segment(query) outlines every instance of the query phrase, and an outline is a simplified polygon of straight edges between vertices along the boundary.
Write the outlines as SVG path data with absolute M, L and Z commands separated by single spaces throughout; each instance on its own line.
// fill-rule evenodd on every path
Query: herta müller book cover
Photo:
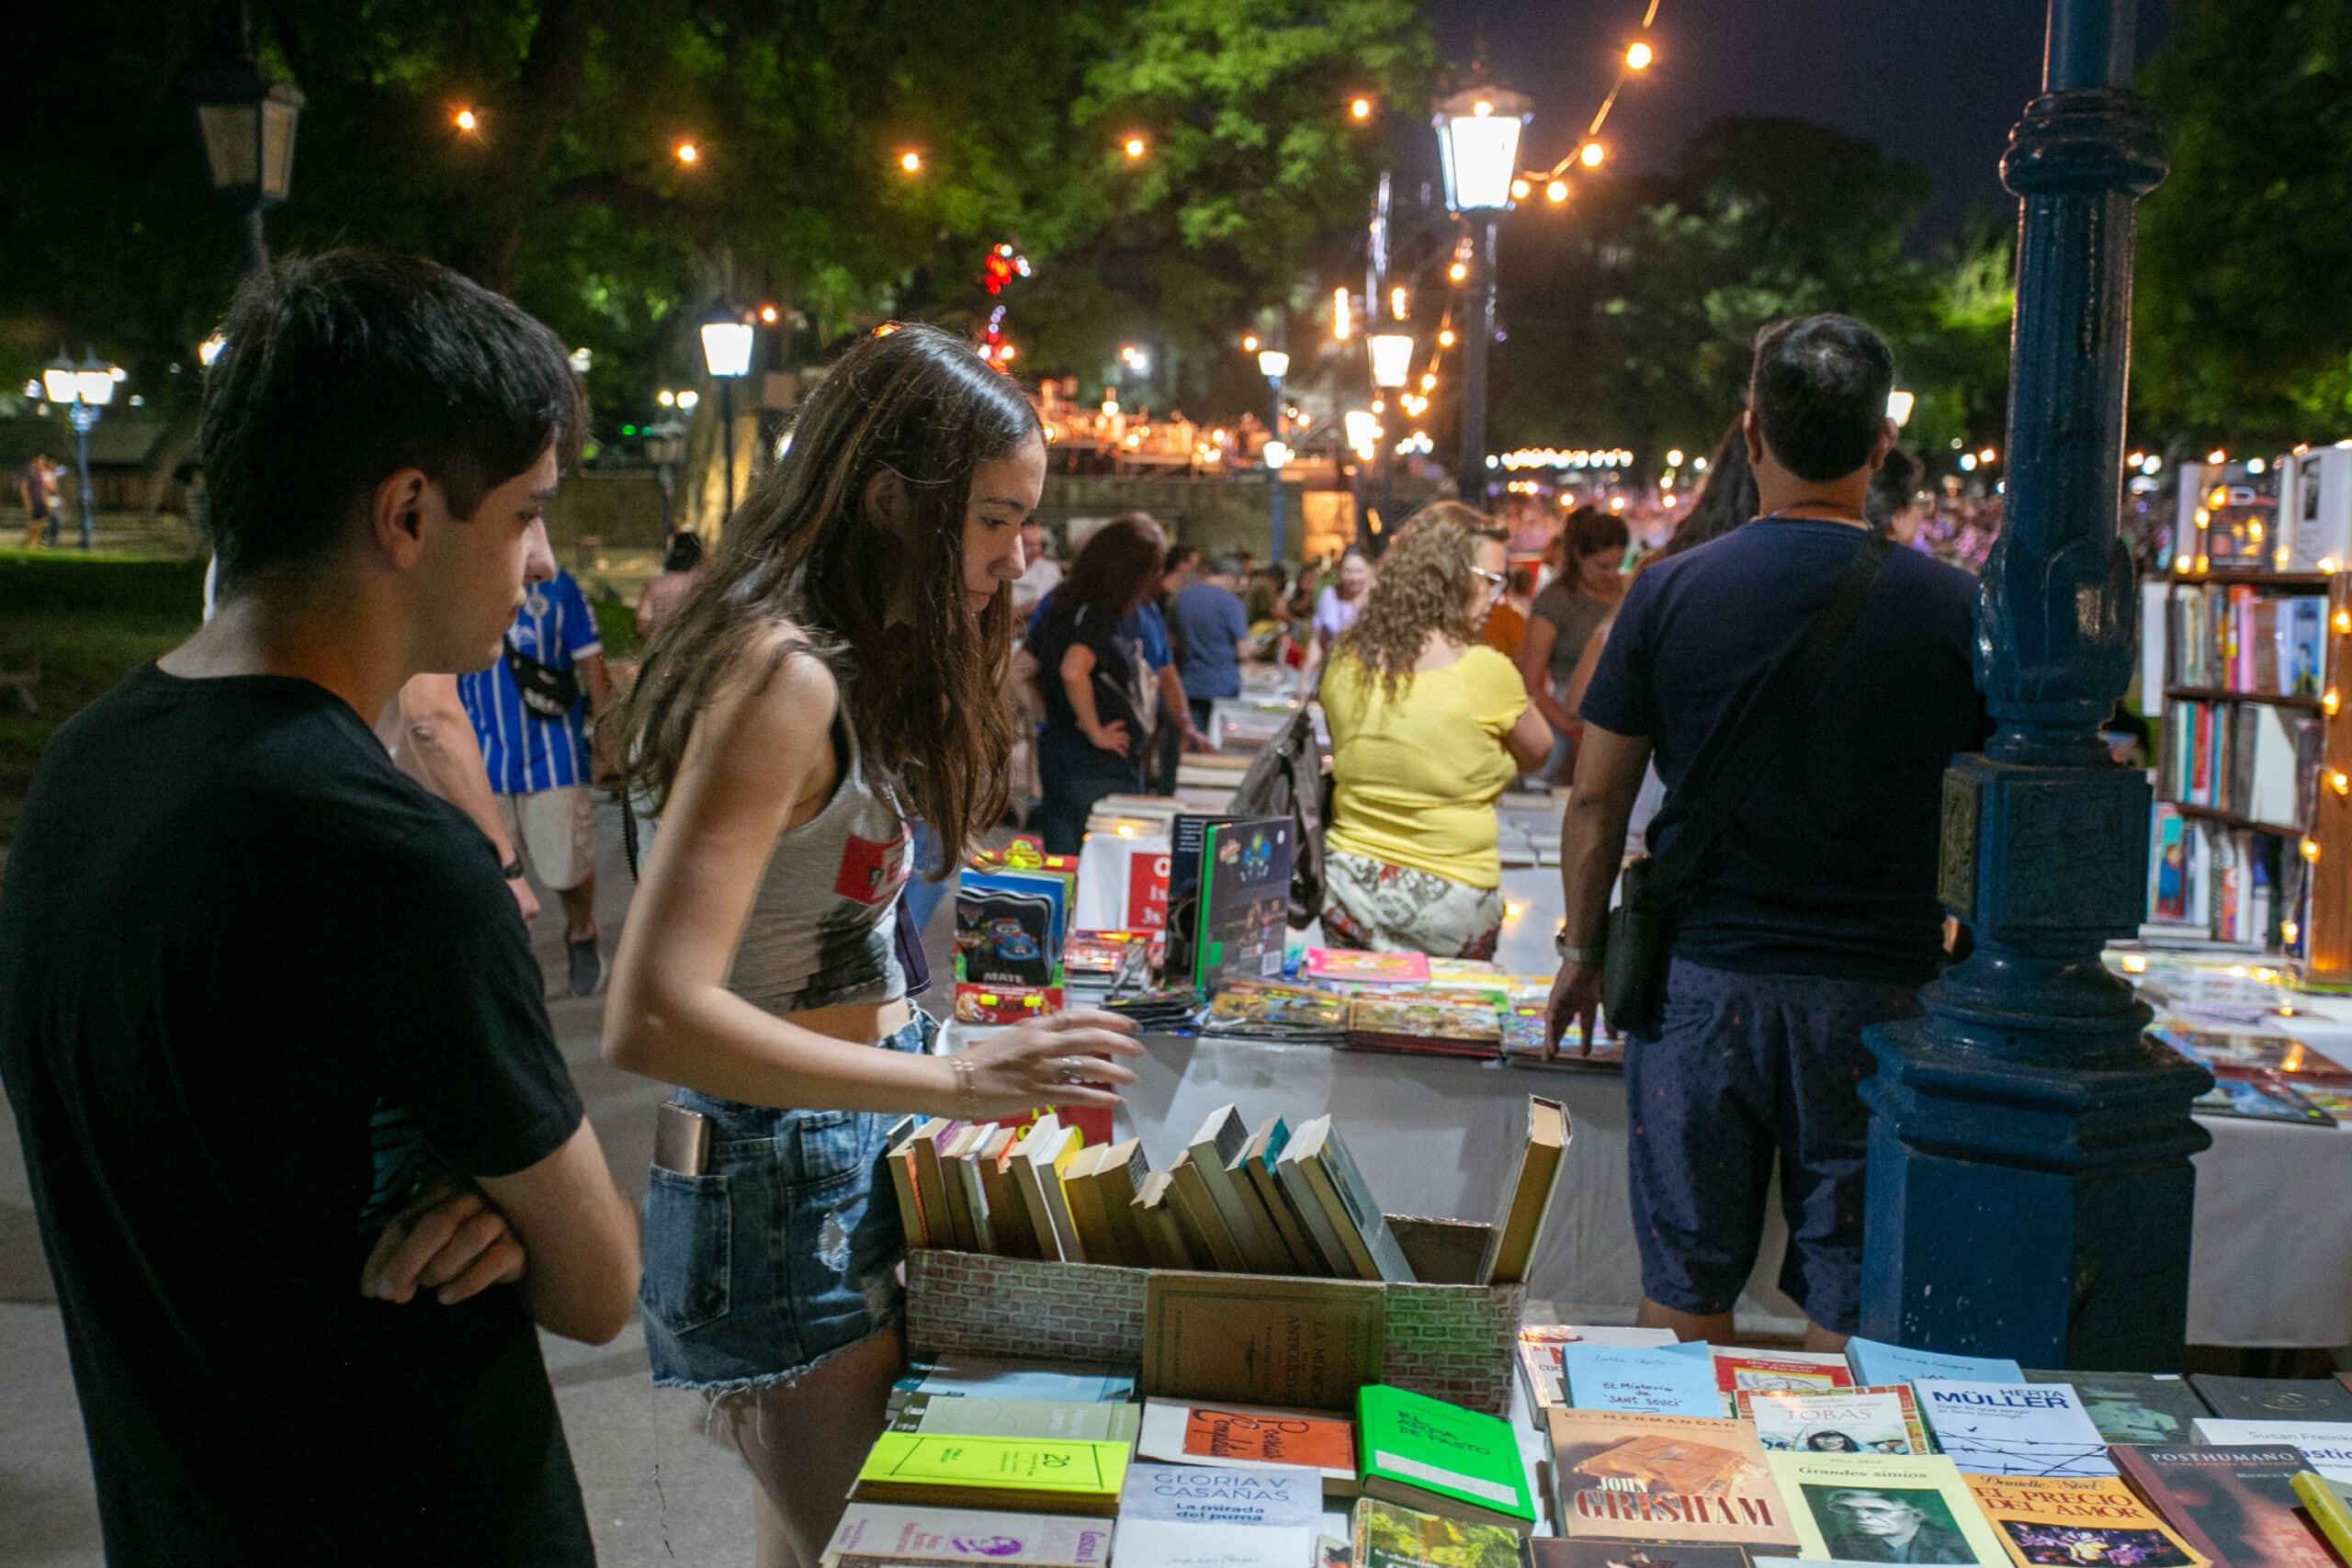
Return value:
M 2105 1454 L 2106 1444 L 2072 1386 L 2064 1383 L 1983 1382 L 1925 1377 L 1912 1382 L 1921 1413 L 1939 1449 L 1964 1472 L 1990 1474 L 2048 1476 L 2111 1476 L 2117 1472 Z

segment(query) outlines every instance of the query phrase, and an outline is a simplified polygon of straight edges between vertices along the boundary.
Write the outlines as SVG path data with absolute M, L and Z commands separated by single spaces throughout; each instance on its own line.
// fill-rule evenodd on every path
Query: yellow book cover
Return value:
M 855 1495 L 862 1500 L 922 1502 L 935 1498 L 939 1506 L 986 1506 L 979 1497 L 1001 1497 L 1003 1506 L 1046 1511 L 1090 1511 L 1090 1503 L 1115 1510 L 1131 1450 L 1130 1443 L 978 1437 L 917 1432 L 884 1432 L 858 1473 Z
M 2010 1557 L 1951 1459 L 1939 1455 L 1880 1456 L 1777 1451 L 1765 1455 L 1776 1484 L 1790 1511 L 1804 1559 L 1920 1563 L 1978 1564 L 1982 1568 L 2010 1568 Z
M 2209 1561 L 2192 1550 L 2118 1477 L 2031 1477 L 1973 1474 L 1963 1476 L 1980 1509 L 1993 1524 L 2016 1568 L 2199 1568 Z

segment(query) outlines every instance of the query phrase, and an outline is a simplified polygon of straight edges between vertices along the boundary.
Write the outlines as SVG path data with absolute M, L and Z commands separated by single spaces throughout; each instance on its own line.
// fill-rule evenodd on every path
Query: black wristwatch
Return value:
M 526 875 L 523 859 L 518 854 L 502 869 L 502 874 L 507 880 L 520 880 Z

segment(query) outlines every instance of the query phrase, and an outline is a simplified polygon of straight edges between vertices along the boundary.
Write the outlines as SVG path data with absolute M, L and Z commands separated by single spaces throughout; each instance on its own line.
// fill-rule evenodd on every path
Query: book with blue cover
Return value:
M 1912 1380 L 1919 1411 L 1939 1449 L 1964 1472 L 1992 1475 L 2092 1477 L 2115 1475 L 2117 1470 L 2106 1453 L 2106 1440 L 2090 1419 L 2073 1386 L 2064 1383 L 1989 1382 L 1926 1377 Z
M 2024 1382 L 2021 1366 L 2014 1359 L 1978 1357 L 1917 1349 L 1856 1337 L 1847 1341 L 1846 1355 L 1858 1384 L 1886 1385 L 1928 1377 L 1986 1382 Z
M 1724 1414 L 1724 1401 L 1717 1385 L 1711 1349 L 1703 1341 L 1648 1348 L 1576 1342 L 1560 1347 L 1560 1363 L 1571 1408 L 1720 1418 Z

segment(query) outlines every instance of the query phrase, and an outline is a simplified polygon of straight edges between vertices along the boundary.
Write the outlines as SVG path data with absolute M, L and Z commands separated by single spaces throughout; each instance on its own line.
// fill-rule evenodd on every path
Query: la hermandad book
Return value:
M 1988 1383 L 1922 1376 L 1911 1382 L 1924 1419 L 1939 1450 L 1967 1472 L 1991 1474 L 2103 1476 L 2116 1473 L 2101 1438 L 2070 1384 Z
M 2016 1568 L 2082 1568 L 2092 1563 L 2112 1568 L 2200 1568 L 2209 1560 L 2193 1551 L 2118 1477 L 2025 1477 L 1971 1474 L 1965 1478 L 1980 1509 L 1992 1522 Z
M 1940 1456 L 1849 1456 L 1777 1452 L 1769 1456 L 1770 1473 L 1792 1516 L 1804 1559 L 1977 1564 L 1986 1568 L 2009 1568 L 2010 1559 L 1951 1459 Z
M 1798 1539 L 1753 1426 L 1735 1419 L 1630 1414 L 1556 1408 L 1547 1413 L 1560 1527 L 1567 1536 L 1634 1541 L 1679 1541 L 1793 1548 Z

